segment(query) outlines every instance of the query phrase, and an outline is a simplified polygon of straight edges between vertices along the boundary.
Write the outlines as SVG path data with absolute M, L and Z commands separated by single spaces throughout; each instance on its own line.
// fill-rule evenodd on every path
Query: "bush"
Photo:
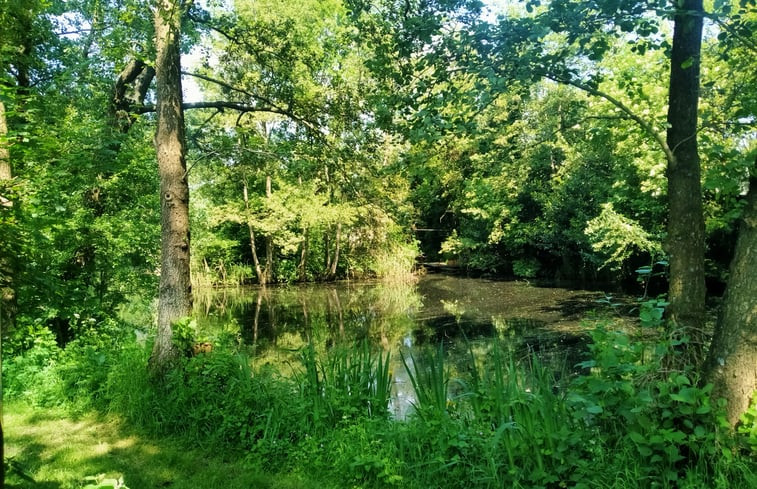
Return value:
M 490 344 L 484 356 L 476 359 L 470 351 L 472 369 L 456 376 L 448 369 L 442 348 L 420 363 L 404 360 L 417 395 L 416 414 L 401 422 L 389 419 L 387 405 L 391 383 L 388 356 L 374 351 L 365 343 L 318 354 L 313 344 L 303 348 L 294 376 L 284 377 L 271 365 L 252 370 L 249 359 L 221 341 L 211 352 L 185 357 L 162 379 L 150 379 L 147 366 L 150 347 L 106 328 L 86 332 L 60 351 L 48 330 L 38 329 L 22 343 L 9 343 L 17 354 L 6 362 L 6 393 L 28 397 L 39 403 L 64 403 L 79 410 L 89 408 L 120 414 L 129 424 L 155 434 L 175 436 L 189 444 L 247 453 L 246 463 L 266 472 L 315 471 L 319 480 L 330 479 L 335 487 L 465 487 L 698 487 L 747 487 L 753 467 L 721 428 L 718 405 L 710 401 L 710 386 L 700 386 L 689 373 L 660 374 L 660 360 L 667 350 L 666 344 L 647 346 L 625 333 L 601 325 L 593 331 L 589 359 L 581 364 L 583 371 L 559 378 L 534 357 L 517 362 L 505 345 Z M 746 415 L 741 435 L 744 447 L 753 445 L 753 410 Z
M 49 390 L 58 383 L 54 370 L 57 361 L 61 354 L 61 350 L 57 345 L 54 334 L 47 328 L 38 323 L 19 326 L 3 344 L 3 394 L 8 399 L 27 398 L 39 404 L 49 404 L 56 401 L 55 396 L 49 397 Z

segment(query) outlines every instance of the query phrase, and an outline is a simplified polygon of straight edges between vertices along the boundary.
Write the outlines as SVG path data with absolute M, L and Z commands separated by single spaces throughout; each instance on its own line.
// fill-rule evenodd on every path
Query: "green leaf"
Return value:
M 601 406 L 597 405 L 594 405 L 587 407 L 586 410 L 589 413 L 594 414 L 598 414 L 603 412 L 603 408 Z
M 688 404 L 692 404 L 696 403 L 697 397 L 698 389 L 694 387 L 687 387 L 682 389 L 677 393 L 673 393 L 670 395 L 671 399 Z
M 696 414 L 707 414 L 711 412 L 711 406 L 708 404 L 704 404 L 696 409 Z
M 681 64 L 681 68 L 683 69 L 687 69 L 692 67 L 694 63 L 694 62 L 693 58 L 688 58 L 688 59 L 682 62 Z
M 640 444 L 645 444 L 646 440 L 644 436 L 637 432 L 633 431 L 632 431 L 630 433 L 629 431 L 629 436 L 633 442 Z

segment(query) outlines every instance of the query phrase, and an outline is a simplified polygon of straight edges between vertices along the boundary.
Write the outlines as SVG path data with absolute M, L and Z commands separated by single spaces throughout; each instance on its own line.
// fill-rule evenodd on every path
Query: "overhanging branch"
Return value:
M 251 104 L 228 101 L 202 101 L 200 102 L 183 103 L 181 107 L 185 110 L 196 109 L 211 109 L 224 110 L 226 109 L 238 111 L 243 113 L 250 112 L 261 112 L 277 114 L 285 116 L 304 126 L 313 131 L 317 132 L 317 128 L 313 123 L 302 118 L 292 113 L 291 111 L 274 106 Z M 134 106 L 130 111 L 137 114 L 143 114 L 155 112 L 157 108 L 153 105 Z
M 594 96 L 600 97 L 608 101 L 640 126 L 647 134 L 653 138 L 665 155 L 669 165 L 674 166 L 676 160 L 673 151 L 668 145 L 666 139 L 658 132 L 654 129 L 650 123 L 639 116 L 630 108 L 616 98 L 609 94 L 598 89 L 571 79 L 561 78 L 553 74 L 547 73 L 541 73 L 542 76 L 558 83 L 570 85 Z

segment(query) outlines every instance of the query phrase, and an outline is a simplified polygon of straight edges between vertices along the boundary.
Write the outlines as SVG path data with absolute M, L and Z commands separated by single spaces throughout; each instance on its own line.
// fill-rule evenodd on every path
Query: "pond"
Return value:
M 436 349 L 442 344 L 446 363 L 453 374 L 465 370 L 473 354 L 482 356 L 493 341 L 503 341 L 517 358 L 525 358 L 532 352 L 556 372 L 571 370 L 583 357 L 586 347 L 588 326 L 582 323 L 588 312 L 602 307 L 601 302 L 606 296 L 602 292 L 538 286 L 518 281 L 499 281 L 428 273 L 413 284 L 391 284 L 379 282 L 344 282 L 261 288 L 223 289 L 199 295 L 196 306 L 199 337 L 215 341 L 232 341 L 243 346 L 257 365 L 272 364 L 283 371 L 298 363 L 300 349 L 311 343 L 320 351 L 365 340 L 391 353 L 391 368 L 394 380 L 391 409 L 396 417 L 403 418 L 414 400 L 414 394 L 400 355 L 418 362 L 424 349 Z

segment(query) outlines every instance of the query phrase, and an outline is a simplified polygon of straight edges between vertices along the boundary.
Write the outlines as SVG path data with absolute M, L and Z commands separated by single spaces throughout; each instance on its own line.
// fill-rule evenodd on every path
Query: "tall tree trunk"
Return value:
M 8 130 L 5 105 L 0 99 L 0 181 L 12 179 L 9 145 L 7 140 Z M 0 204 L 5 207 L 11 205 L 10 200 L 6 199 L 7 200 L 0 200 Z
M 703 12 L 702 0 L 682 0 L 675 16 L 670 76 L 667 145 L 674 154 L 667 167 L 669 209 L 668 220 L 668 240 L 666 244 L 670 262 L 670 278 L 668 318 L 673 329 L 691 340 L 680 362 L 694 363 L 701 362 L 704 343 L 705 294 L 704 265 L 705 237 L 700 176 L 700 161 L 697 145 L 697 132 Z
M 266 277 L 259 260 L 257 253 L 255 242 L 255 236 L 251 212 L 249 204 L 248 185 L 246 177 L 243 177 L 243 199 L 245 206 L 246 220 L 249 234 L 250 244 L 256 276 L 260 285 L 266 285 Z
M 15 325 L 16 307 L 16 296 L 14 284 L 15 272 L 15 265 L 12 252 L 6 256 L 0 256 L 0 336 L 6 330 L 11 328 Z M 8 183 L 13 179 L 8 140 L 7 141 L 8 128 L 5 107 L 0 99 L 0 191 L 2 191 L 4 184 Z M 0 194 L 0 212 L 5 213 L 13 212 L 14 208 L 13 196 Z
M 299 275 L 298 281 L 305 282 L 307 277 L 306 276 L 306 271 L 309 247 L 308 243 L 309 239 L 309 230 L 306 226 L 303 230 L 303 237 L 301 247 L 300 262 L 298 267 Z
M 179 353 L 172 341 L 172 326 L 175 321 L 192 313 L 192 301 L 190 271 L 189 195 L 186 164 L 186 152 L 180 66 L 180 46 L 182 6 L 182 0 L 158 0 L 154 18 L 155 24 L 157 101 L 156 105 L 157 123 L 155 142 L 160 178 L 161 206 L 161 265 L 158 322 L 158 332 L 151 359 L 151 369 L 159 371 L 168 366 Z
M 729 422 L 734 425 L 738 422 L 740 417 L 748 408 L 757 390 L 757 173 L 752 177 L 734 254 L 730 267 L 730 274 L 721 311 L 710 350 L 708 362 L 709 372 L 708 379 L 714 383 L 713 398 L 724 397 L 727 401 L 726 409 Z
M 274 265 L 273 260 L 273 238 L 270 234 L 265 237 L 266 257 L 266 264 L 265 268 L 266 282 L 271 282 L 273 279 L 273 269 Z M 266 197 L 269 203 L 269 205 L 272 198 L 272 180 L 270 175 L 266 175 Z
M 2 426 L 3 413 L 2 408 L 3 404 L 2 383 L 2 337 L 5 331 L 15 323 L 15 292 L 13 282 L 14 276 L 13 263 L 8 261 L 10 257 L 1 256 L 0 261 L 0 465 L 0 487 L 4 487 L 4 442 Z M 3 183 L 12 180 L 10 154 L 7 142 L 8 129 L 4 103 L 0 99 L 0 190 Z M 0 194 L 0 212 L 6 212 L 13 207 L 13 200 Z
M 329 278 L 333 279 L 336 275 L 337 268 L 340 254 L 341 238 L 342 224 L 338 223 L 336 227 L 336 231 L 334 249 L 334 254 L 333 259 L 331 263 L 331 267 L 329 271 Z

